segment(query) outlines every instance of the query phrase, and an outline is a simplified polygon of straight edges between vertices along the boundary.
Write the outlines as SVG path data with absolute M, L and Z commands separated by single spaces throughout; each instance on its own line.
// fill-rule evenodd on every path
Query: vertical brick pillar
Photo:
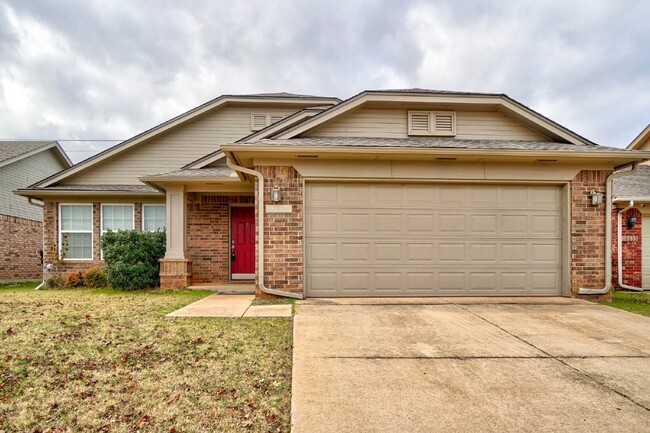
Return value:
M 303 260 L 303 227 L 304 221 L 303 208 L 303 177 L 293 167 L 275 166 L 271 167 L 255 167 L 265 178 L 264 205 L 291 205 L 291 213 L 273 213 L 267 212 L 264 216 L 264 248 L 265 284 L 267 288 L 302 294 L 304 269 Z M 282 198 L 280 202 L 275 203 L 270 200 L 270 191 L 274 186 L 279 188 Z M 259 233 L 261 218 L 258 207 L 256 218 Z M 258 288 L 257 292 L 258 296 L 263 296 Z M 256 197 L 259 186 L 256 182 Z M 259 282 L 259 268 L 256 273 Z
M 171 259 L 164 259 L 160 259 L 160 288 L 186 288 L 192 285 L 192 260 L 175 258 Z
M 622 216 L 621 233 L 623 237 L 622 245 L 623 281 L 624 284 L 636 287 L 642 287 L 642 228 L 643 220 L 641 212 L 637 209 L 628 209 Z M 618 222 L 617 224 L 618 212 L 622 209 L 614 207 L 612 211 L 612 286 L 616 291 L 621 289 L 618 283 Z M 629 217 L 634 214 L 637 218 L 637 224 L 631 229 L 627 229 L 627 222 Z M 625 207 L 624 203 L 621 207 Z
M 572 264 L 571 275 L 571 288 L 573 296 L 593 300 L 611 300 L 611 292 L 604 295 L 577 295 L 578 288 L 601 289 L 605 284 L 605 203 L 595 206 L 591 204 L 591 191 L 605 192 L 605 182 L 611 171 L 603 170 L 583 170 L 571 181 L 571 239 L 572 243 L 571 260 Z

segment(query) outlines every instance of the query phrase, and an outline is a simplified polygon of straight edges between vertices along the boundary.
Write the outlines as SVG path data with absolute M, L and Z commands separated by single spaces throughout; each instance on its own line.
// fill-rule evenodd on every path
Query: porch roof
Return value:
M 215 180 L 229 182 L 240 182 L 241 180 L 235 171 L 228 167 L 207 167 L 209 168 L 191 169 L 182 169 L 177 171 L 159 174 L 148 175 L 140 177 L 139 179 L 144 182 L 166 181 L 197 182 L 213 181 Z

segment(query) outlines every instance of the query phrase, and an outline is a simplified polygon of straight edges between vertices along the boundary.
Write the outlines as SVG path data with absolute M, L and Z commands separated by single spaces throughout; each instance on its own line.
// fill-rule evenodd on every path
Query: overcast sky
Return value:
M 0 3 L 0 139 L 123 140 L 221 94 L 285 91 L 346 98 L 366 89 L 417 87 L 448 90 L 504 93 L 599 144 L 624 147 L 650 122 L 650 1 L 604 0 L 569 1 L 565 0 L 331 1 L 286 1 L 50 0 L 6 0 Z M 111 144 L 107 142 L 67 142 L 62 142 L 73 160 L 78 161 Z

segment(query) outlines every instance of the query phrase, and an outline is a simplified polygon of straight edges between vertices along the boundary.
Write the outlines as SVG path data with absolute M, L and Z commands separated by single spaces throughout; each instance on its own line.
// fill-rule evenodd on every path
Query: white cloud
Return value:
M 536 2 L 463 0 L 454 1 L 357 1 L 324 3 L 315 0 L 257 1 L 189 1 L 180 3 L 170 0 L 131 2 L 80 0 L 61 2 L 12 0 L 0 7 L 0 138 L 127 138 L 221 94 L 285 91 L 348 97 L 364 89 L 410 87 L 505 93 L 547 116 L 601 144 L 624 146 L 650 121 L 650 73 L 648 50 L 650 2 L 585 0 L 567 3 L 561 0 L 541 0 Z M 106 144 L 94 143 L 89 149 L 99 149 Z

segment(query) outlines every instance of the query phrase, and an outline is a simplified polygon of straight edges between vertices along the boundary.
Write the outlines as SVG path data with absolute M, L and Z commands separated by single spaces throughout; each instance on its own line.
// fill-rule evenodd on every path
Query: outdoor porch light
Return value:
M 590 195 L 591 199 L 591 203 L 594 207 L 603 203 L 604 195 L 603 193 L 592 191 Z
M 636 224 L 637 222 L 637 218 L 635 213 L 633 212 L 628 218 L 627 223 L 627 227 L 628 229 L 632 229 Z
M 279 187 L 275 186 L 273 186 L 271 190 L 271 201 L 274 202 L 278 202 L 282 200 L 281 193 Z

